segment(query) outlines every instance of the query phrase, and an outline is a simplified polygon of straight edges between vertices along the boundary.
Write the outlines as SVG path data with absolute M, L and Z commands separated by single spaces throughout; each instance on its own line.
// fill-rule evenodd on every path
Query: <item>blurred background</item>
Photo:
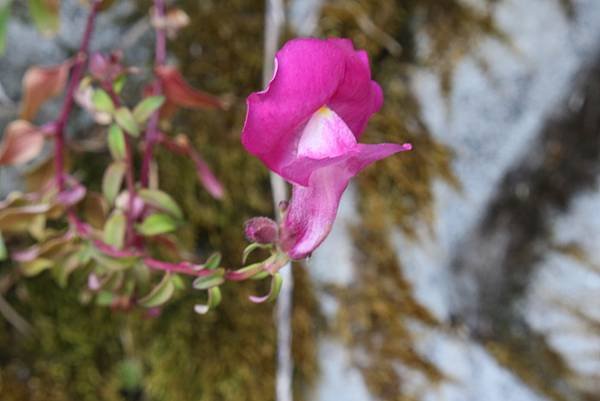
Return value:
M 308 262 L 293 266 L 293 383 L 295 400 L 318 401 L 420 400 L 487 401 L 600 401 L 600 195 L 597 185 L 600 162 L 600 0 L 288 0 L 285 6 L 286 38 L 305 35 L 349 37 L 370 55 L 374 77 L 385 92 L 384 109 L 370 121 L 365 142 L 412 142 L 415 150 L 380 162 L 359 175 L 345 194 L 333 233 Z M 37 400 L 266 401 L 275 399 L 276 335 L 272 305 L 253 305 L 246 298 L 257 290 L 254 282 L 225 286 L 222 306 L 205 317 L 193 314 L 194 294 L 183 294 L 152 320 L 141 313 L 123 313 L 80 303 L 77 281 L 61 289 L 49 274 L 15 281 L 10 263 L 0 264 L 0 309 L 13 308 L 33 329 L 29 337 L 0 317 L 0 401 Z M 192 164 L 159 152 L 162 186 L 176 197 L 190 219 L 180 234 L 188 246 L 200 254 L 221 250 L 226 265 L 237 265 L 244 245 L 242 226 L 247 217 L 272 214 L 268 170 L 243 150 L 239 140 L 245 112 L 245 96 L 261 88 L 265 6 L 261 0 L 182 0 L 172 3 L 188 12 L 192 22 L 169 46 L 169 62 L 178 65 L 192 85 L 231 100 L 229 111 L 180 112 L 172 125 L 188 134 L 229 191 L 224 201 L 216 201 L 196 185 Z M 21 78 L 29 65 L 57 63 L 76 53 L 87 10 L 76 0 L 62 0 L 60 33 L 51 40 L 42 38 L 29 21 L 24 2 L 14 1 L 5 54 L 0 59 L 0 128 L 17 115 Z M 119 0 L 100 16 L 92 45 L 93 50 L 123 48 L 127 64 L 151 66 L 154 38 L 146 17 L 150 1 Z M 94 157 L 80 161 L 77 150 L 96 138 L 85 119 L 77 120 L 69 129 L 74 141 L 73 169 L 90 182 L 99 179 Z M 0 197 L 23 186 L 19 169 L 0 169 Z M 44 107 L 40 122 L 57 114 L 59 101 Z

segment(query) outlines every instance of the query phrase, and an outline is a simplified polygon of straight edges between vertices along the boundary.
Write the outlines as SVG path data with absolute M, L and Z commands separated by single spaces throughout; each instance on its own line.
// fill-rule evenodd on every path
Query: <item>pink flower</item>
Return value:
M 304 38 L 289 41 L 276 55 L 274 75 L 266 90 L 251 94 L 247 100 L 247 114 L 241 141 L 248 151 L 258 157 L 271 169 L 293 185 L 293 193 L 282 224 L 281 247 L 293 259 L 304 258 L 320 245 L 330 231 L 338 209 L 340 199 L 351 178 L 373 162 L 411 148 L 410 144 L 359 144 L 358 140 L 372 114 L 381 108 L 383 99 L 381 87 L 372 80 L 366 51 L 355 51 L 349 39 L 331 39 L 325 40 Z

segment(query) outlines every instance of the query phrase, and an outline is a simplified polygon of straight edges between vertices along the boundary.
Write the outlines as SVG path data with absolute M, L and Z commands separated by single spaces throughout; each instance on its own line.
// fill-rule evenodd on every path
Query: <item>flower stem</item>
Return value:
M 92 35 L 95 19 L 97 15 L 100 4 L 100 0 L 93 0 L 90 12 L 88 16 L 85 29 L 79 50 L 72 71 L 59 117 L 55 124 L 55 140 L 54 159 L 56 184 L 60 192 L 64 189 L 65 183 L 65 128 L 74 103 L 74 95 L 77 88 L 82 77 L 85 65 L 88 57 L 90 40 Z
M 150 166 L 152 161 L 153 153 L 153 148 L 157 140 L 158 135 L 159 111 L 155 111 L 150 118 L 144 137 L 145 139 L 145 147 L 142 162 L 140 179 L 142 187 L 147 187 L 149 183 Z M 155 67 L 163 66 L 166 62 L 166 34 L 164 28 L 155 27 Z M 165 17 L 165 4 L 164 0 L 154 0 L 154 9 L 155 15 L 159 20 Z M 162 94 L 162 87 L 159 80 L 154 81 L 152 93 L 155 97 Z

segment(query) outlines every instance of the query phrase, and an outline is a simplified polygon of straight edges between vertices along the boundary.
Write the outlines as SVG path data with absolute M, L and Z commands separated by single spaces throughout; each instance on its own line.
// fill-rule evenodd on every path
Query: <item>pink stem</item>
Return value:
M 148 267 L 155 270 L 160 270 L 168 272 L 179 273 L 197 277 L 202 277 L 209 276 L 215 274 L 215 270 L 203 269 L 194 269 L 191 264 L 187 263 L 172 263 L 160 261 L 152 258 L 144 258 L 144 264 Z
M 142 187 L 147 187 L 149 183 L 150 166 L 152 161 L 153 153 L 153 148 L 157 140 L 158 133 L 159 111 L 155 111 L 150 119 L 145 134 L 145 147 L 142 162 L 140 179 Z M 166 64 L 166 36 L 164 28 L 156 28 L 155 57 L 155 68 Z M 165 4 L 164 0 L 154 0 L 154 11 L 156 16 L 159 20 L 165 18 Z M 153 86 L 152 94 L 158 96 L 162 94 L 162 87 L 159 80 L 155 80 Z
M 74 103 L 74 94 L 80 82 L 88 55 L 89 44 L 91 39 L 95 20 L 100 4 L 100 0 L 94 0 L 92 4 L 90 12 L 88 16 L 84 33 L 75 63 L 72 70 L 72 74 L 68 84 L 67 90 L 59 117 L 55 125 L 55 174 L 57 186 L 60 192 L 64 189 L 65 181 L 65 173 L 64 175 L 65 165 L 64 161 L 65 155 L 65 128 Z

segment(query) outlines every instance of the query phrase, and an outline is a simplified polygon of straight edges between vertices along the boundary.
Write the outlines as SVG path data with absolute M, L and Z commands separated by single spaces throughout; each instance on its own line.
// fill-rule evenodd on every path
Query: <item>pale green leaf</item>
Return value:
M 247 260 L 248 257 L 257 249 L 267 249 L 272 248 L 271 244 L 252 243 L 247 246 L 246 247 L 243 251 L 242 263 L 245 264 Z
M 44 258 L 39 258 L 32 261 L 23 263 L 21 265 L 21 270 L 25 276 L 30 277 L 35 276 L 46 270 L 51 268 L 54 266 L 54 262 L 52 260 Z
M 92 95 L 92 101 L 94 108 L 98 111 L 107 113 L 111 114 L 115 111 L 115 107 L 111 98 L 108 93 L 101 89 L 95 89 Z
M 215 252 L 209 256 L 204 265 L 206 269 L 213 270 L 218 268 L 221 262 L 221 255 L 219 252 Z
M 140 128 L 132 113 L 127 107 L 122 107 L 117 109 L 114 115 L 116 121 L 119 126 L 129 134 L 135 137 L 138 137 L 140 133 Z
M 100 306 L 108 306 L 112 305 L 113 302 L 115 297 L 114 297 L 113 293 L 112 293 L 108 291 L 100 291 L 97 296 L 96 299 L 96 304 Z
M 219 287 L 213 287 L 208 290 L 208 300 L 207 304 L 196 304 L 194 307 L 194 311 L 200 314 L 204 314 L 218 306 L 221 301 L 221 292 Z
M 106 222 L 103 233 L 103 238 L 104 242 L 118 249 L 122 249 L 124 242 L 126 230 L 126 217 L 123 212 L 116 210 L 109 218 Z
M 112 124 L 108 131 L 108 144 L 109 150 L 114 160 L 124 160 L 126 153 L 126 140 L 123 132 L 121 128 L 116 124 Z
M 127 78 L 127 76 L 123 74 L 116 78 L 116 79 L 113 84 L 113 89 L 117 94 L 121 93 L 122 90 L 126 82 Z
M 194 280 L 192 285 L 194 289 L 199 290 L 203 290 L 218 286 L 224 283 L 225 279 L 224 278 L 224 269 L 218 269 L 220 270 L 215 270 L 215 274 L 209 275 L 211 276 L 198 277 Z
M 159 284 L 153 288 L 151 292 L 139 300 L 139 304 L 143 306 L 148 308 L 155 307 L 159 306 L 167 302 L 172 296 L 175 290 L 175 286 L 171 278 L 170 274 L 165 274 L 165 275 Z
M 59 28 L 59 22 L 60 0 L 28 0 L 29 12 L 37 28 L 45 36 L 51 36 L 57 32 Z
M 136 106 L 133 112 L 133 116 L 138 123 L 142 124 L 146 122 L 154 112 L 158 110 L 164 102 L 164 96 L 152 96 L 144 99 Z
M 271 286 L 270 284 L 270 290 L 268 294 L 264 296 L 250 296 L 249 299 L 255 303 L 272 302 L 276 300 L 280 292 L 283 283 L 283 279 L 279 272 L 272 276 Z
M 170 213 L 175 217 L 179 219 L 183 218 L 183 214 L 180 208 L 171 196 L 164 192 L 159 190 L 146 189 L 142 189 L 137 193 L 140 197 L 146 204 L 150 205 L 159 209 Z
M 102 185 L 102 191 L 109 204 L 113 203 L 121 188 L 126 170 L 126 165 L 122 162 L 114 162 L 109 166 L 104 175 Z
M 153 214 L 147 217 L 142 223 L 137 225 L 136 228 L 139 233 L 145 236 L 150 236 L 162 234 L 174 231 L 177 227 L 177 224 L 175 220 L 167 214 L 157 213 L 158 214 Z

